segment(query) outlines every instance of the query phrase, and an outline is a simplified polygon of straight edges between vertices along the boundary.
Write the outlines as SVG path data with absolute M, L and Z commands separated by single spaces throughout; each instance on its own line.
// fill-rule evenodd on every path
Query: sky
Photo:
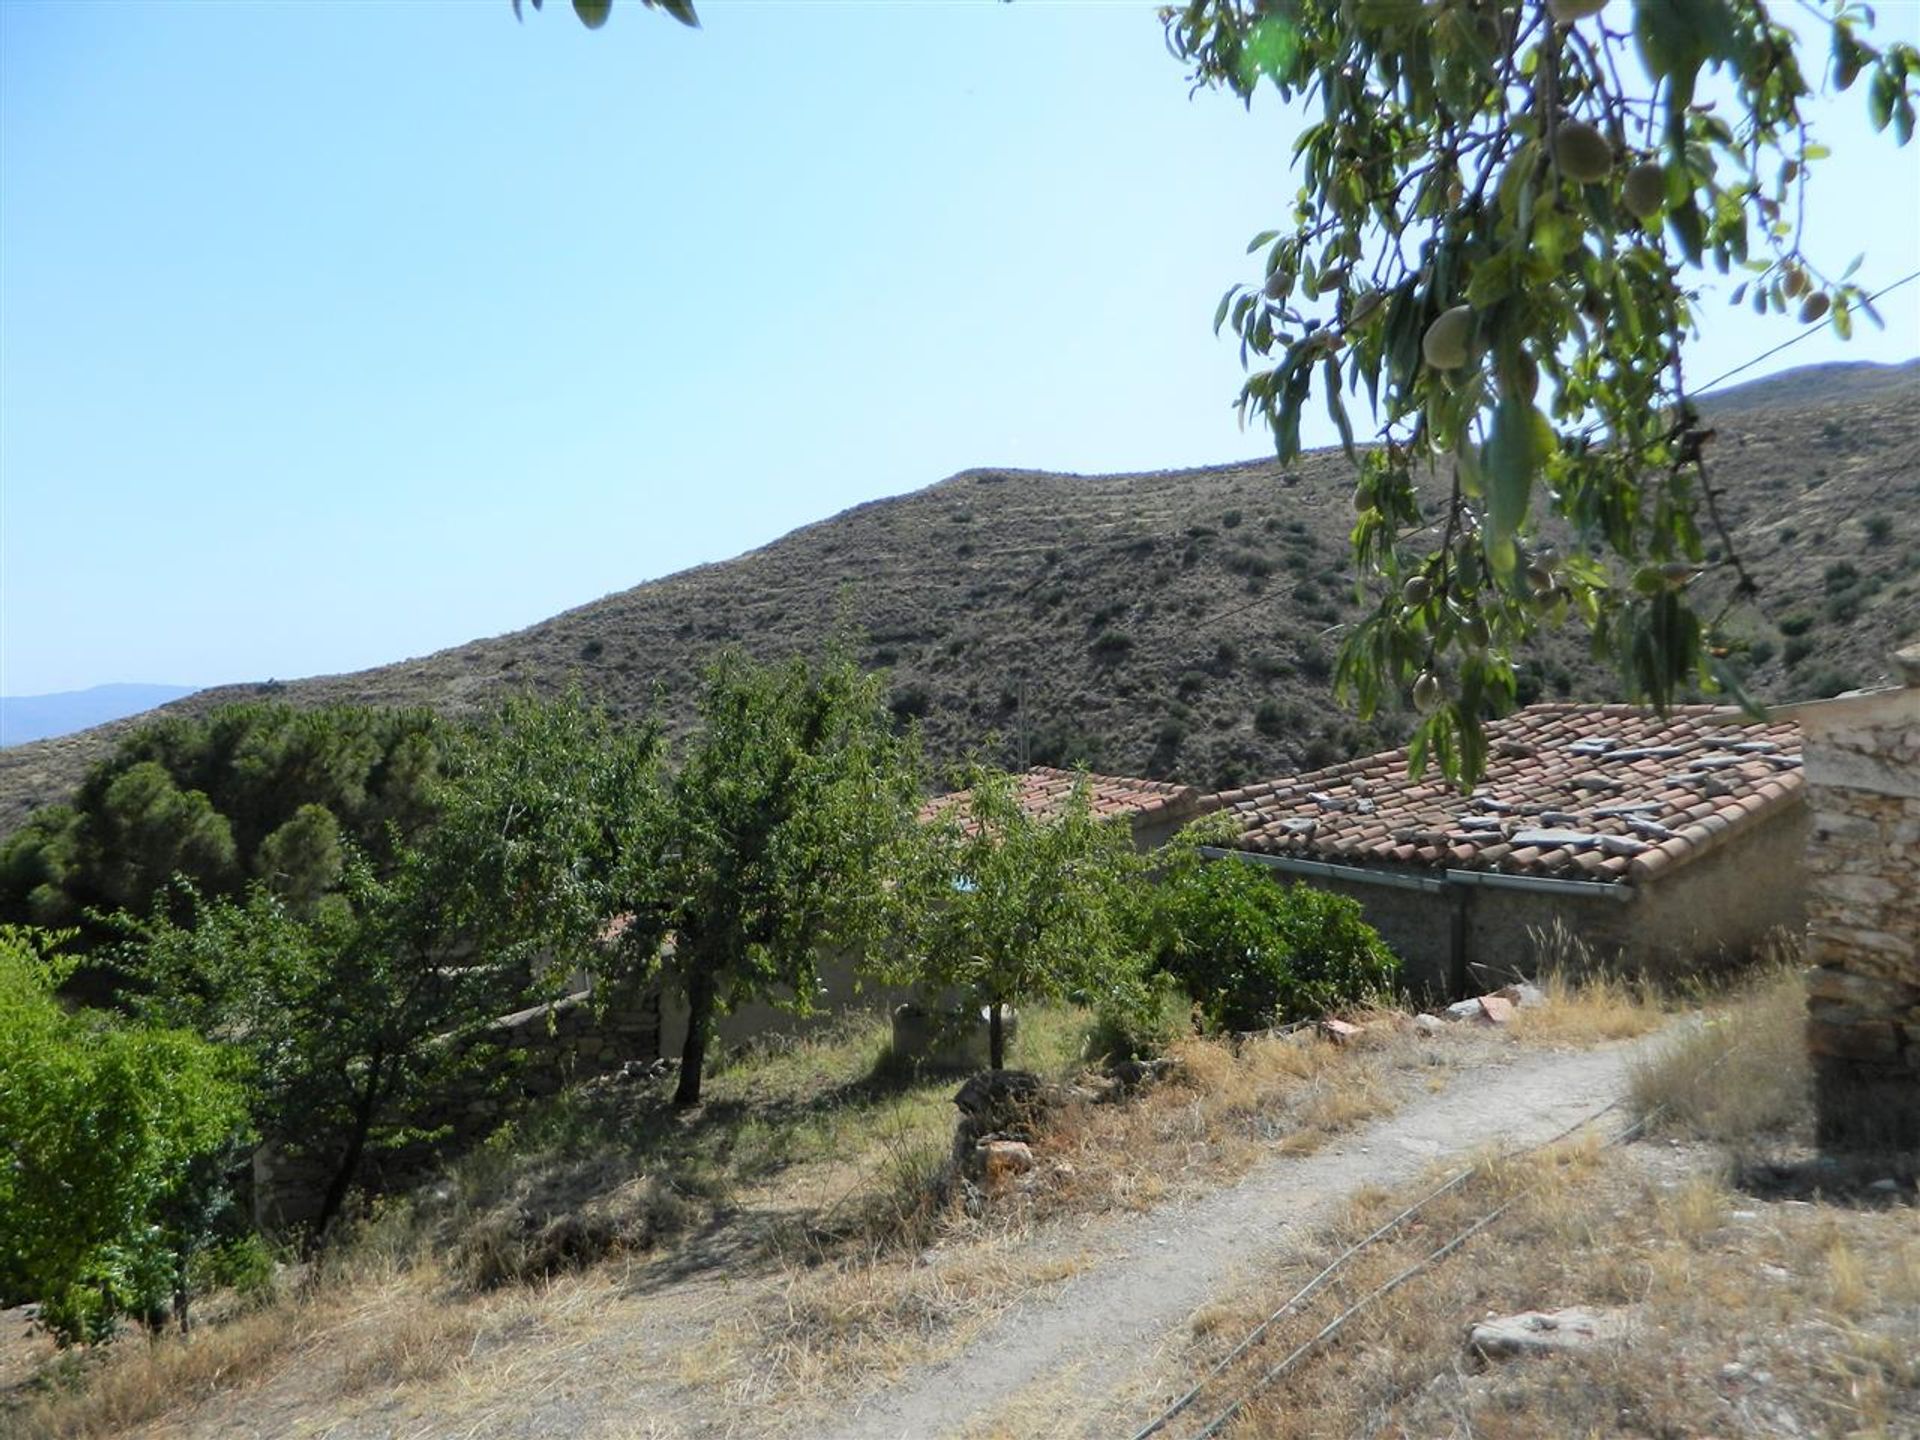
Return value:
M 207 684 L 357 670 L 516 628 L 660 575 L 734 555 L 837 511 L 981 464 L 1101 473 L 1244 460 L 1271 447 L 1235 419 L 1239 358 L 1210 322 L 1225 286 L 1253 274 L 1245 241 L 1287 215 L 1294 115 L 1190 90 L 1148 2 L 702 0 L 699 32 L 620 0 L 606 29 L 588 33 L 559 0 L 517 25 L 506 0 L 294 3 L 0 0 L 0 694 L 31 694 L 119 681 Z M 1808 250 L 1835 272 L 1858 252 L 1870 288 L 1920 267 L 1920 155 L 1868 130 L 1860 90 L 1818 108 L 1817 134 L 1836 151 L 1817 177 Z M 1920 352 L 1920 282 L 1886 301 L 1887 332 L 1822 333 L 1750 373 L 1831 359 L 1900 360 Z M 1687 369 L 1696 383 L 1797 332 L 1714 304 Z M 1920 40 L 1920 3 L 1882 4 L 1880 32 Z

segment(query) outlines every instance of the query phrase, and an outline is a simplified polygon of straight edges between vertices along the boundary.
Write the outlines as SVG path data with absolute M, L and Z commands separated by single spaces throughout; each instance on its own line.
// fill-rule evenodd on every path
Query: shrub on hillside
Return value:
M 171 1305 L 184 1324 L 193 1265 L 226 1204 L 225 1167 L 246 1127 L 246 1113 L 236 1056 L 184 1030 L 131 1025 L 97 1010 L 69 1010 L 53 996 L 71 964 L 52 954 L 46 933 L 0 928 L 0 1304 L 38 1302 L 40 1323 L 63 1345 L 106 1338 L 121 1313 L 156 1319 Z
M 1351 900 L 1301 884 L 1286 885 L 1263 869 L 1234 860 L 1205 861 L 1191 841 L 1171 854 L 1146 922 L 1146 941 L 1155 968 L 1175 976 L 1214 1031 L 1246 1031 L 1313 1017 L 1369 1000 L 1393 989 L 1401 966 Z

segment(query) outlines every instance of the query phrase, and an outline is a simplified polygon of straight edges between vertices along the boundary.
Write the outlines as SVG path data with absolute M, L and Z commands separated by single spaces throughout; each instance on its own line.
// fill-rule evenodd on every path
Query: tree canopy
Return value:
M 1365 717 L 1396 687 L 1422 712 L 1413 755 L 1470 778 L 1483 762 L 1480 720 L 1513 704 L 1516 651 L 1539 629 L 1578 619 L 1634 696 L 1662 704 L 1733 679 L 1718 663 L 1727 608 L 1753 591 L 1719 515 L 1709 427 L 1692 401 L 1683 353 L 1699 322 L 1697 280 L 1707 269 L 1743 275 L 1733 300 L 1847 335 L 1857 314 L 1878 320 L 1851 268 L 1836 273 L 1801 248 L 1810 177 L 1827 152 L 1811 136 L 1806 105 L 1821 67 L 1836 90 L 1863 84 L 1873 125 L 1910 139 L 1920 54 L 1906 44 L 1869 44 L 1870 11 L 1855 3 L 1805 7 L 1827 44 L 1817 61 L 1762 0 L 1526 0 L 1191 0 L 1165 11 L 1168 42 L 1195 80 L 1252 101 L 1264 85 L 1310 107 L 1292 156 L 1300 184 L 1281 222 L 1252 241 L 1261 271 L 1223 296 L 1215 327 L 1232 327 L 1249 370 L 1240 409 L 1270 426 L 1282 459 L 1298 453 L 1302 411 L 1316 392 L 1359 463 L 1352 544 L 1374 606 L 1344 641 L 1336 681 Z M 1359 452 L 1348 398 L 1363 396 L 1378 430 Z M 1437 477 L 1440 501 L 1423 502 L 1415 480 Z
M 1058 814 L 1034 815 L 1020 804 L 1013 776 L 978 769 L 966 777 L 966 797 L 923 825 L 901 885 L 898 974 L 937 992 L 952 988 L 989 1012 L 990 1064 L 1004 1065 L 1004 1012 L 1006 1005 L 1076 996 L 1101 1009 L 1129 1009 L 1141 968 L 1125 937 L 1129 883 L 1140 871 L 1127 825 L 1094 816 L 1085 783 L 1077 785 Z
M 378 868 L 350 847 L 337 888 L 310 905 L 263 876 L 238 895 L 211 895 L 178 881 L 178 900 L 124 923 L 130 937 L 118 953 L 139 1007 L 156 1021 L 226 1040 L 251 1062 L 254 1118 L 261 1136 L 283 1152 L 316 1162 L 326 1177 L 313 1230 L 324 1235 L 371 1157 L 419 1137 L 423 1115 L 466 1080 L 485 1080 L 499 1060 L 486 1043 L 492 1021 L 557 994 L 571 968 L 588 960 L 614 905 L 631 828 L 651 814 L 660 745 L 653 727 L 623 728 L 575 698 L 514 701 L 495 720 L 446 739 L 445 772 L 428 798 L 438 820 L 415 839 L 393 843 L 388 863 Z
M 47 948 L 48 937 L 0 927 L 0 1303 L 40 1302 L 42 1323 L 63 1343 L 101 1339 L 120 1313 L 151 1314 L 174 1297 L 187 1237 L 168 1221 L 180 1214 L 199 1159 L 218 1156 L 245 1128 L 246 1114 L 237 1056 L 182 1029 L 131 1025 L 98 1011 L 70 1012 L 53 996 L 69 964 Z
M 104 933 L 92 915 L 121 909 L 143 914 L 176 876 L 187 877 L 203 896 L 238 896 L 257 881 L 298 908 L 310 907 L 341 883 L 349 849 L 379 872 L 391 867 L 402 849 L 433 822 L 449 734 L 428 712 L 341 706 L 304 710 L 281 704 L 247 704 L 225 708 L 205 717 L 169 717 L 140 728 L 89 773 L 71 803 L 38 812 L 0 848 L 0 920 L 22 924 L 83 927 L 83 941 L 97 941 Z
M 664 962 L 664 979 L 686 1002 L 689 1016 L 675 1103 L 696 1104 L 713 1017 L 750 998 L 771 998 L 804 1012 L 813 1002 L 823 950 L 862 947 L 880 932 L 886 912 L 886 872 L 918 798 L 917 748 L 912 736 L 897 734 L 885 704 L 884 678 L 862 674 L 849 656 L 836 652 L 815 666 L 802 659 L 762 666 L 731 650 L 720 655 L 707 670 L 696 729 L 683 744 L 657 810 L 637 828 L 642 841 L 630 849 L 622 946 L 631 966 L 647 969 Z

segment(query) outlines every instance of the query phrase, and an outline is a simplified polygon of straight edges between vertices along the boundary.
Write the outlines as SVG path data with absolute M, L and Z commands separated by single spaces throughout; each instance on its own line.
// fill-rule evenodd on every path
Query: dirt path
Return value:
M 1338 1203 L 1361 1187 L 1403 1185 L 1431 1163 L 1491 1146 L 1519 1147 L 1548 1138 L 1621 1094 L 1631 1057 L 1648 1041 L 1587 1051 L 1533 1056 L 1463 1075 L 1440 1094 L 1409 1104 L 1386 1120 L 1351 1134 L 1309 1156 L 1268 1161 L 1225 1190 L 1106 1225 L 1092 1244 L 1099 1259 L 1072 1280 L 1015 1306 L 969 1349 L 952 1360 L 920 1369 L 864 1399 L 838 1424 L 818 1431 L 837 1440 L 925 1440 L 978 1432 L 1010 1410 L 1028 1409 L 1044 1420 L 1035 1433 L 1081 1435 L 1096 1416 L 1138 1401 L 1150 1415 L 1156 1356 L 1180 1340 L 1193 1311 L 1236 1285 L 1245 1273 L 1331 1215 Z

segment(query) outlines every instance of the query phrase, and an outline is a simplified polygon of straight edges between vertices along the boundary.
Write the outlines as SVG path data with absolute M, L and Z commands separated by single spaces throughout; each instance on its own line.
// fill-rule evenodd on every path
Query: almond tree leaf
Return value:
M 691 0 L 651 0 L 682 24 L 690 28 L 700 28 L 700 23 Z
M 1551 450 L 1555 439 L 1549 421 L 1531 402 L 1509 393 L 1496 405 L 1491 431 L 1482 457 L 1488 490 L 1488 537 L 1490 557 L 1511 548 L 1511 538 L 1518 532 L 1527 514 L 1534 476 Z

